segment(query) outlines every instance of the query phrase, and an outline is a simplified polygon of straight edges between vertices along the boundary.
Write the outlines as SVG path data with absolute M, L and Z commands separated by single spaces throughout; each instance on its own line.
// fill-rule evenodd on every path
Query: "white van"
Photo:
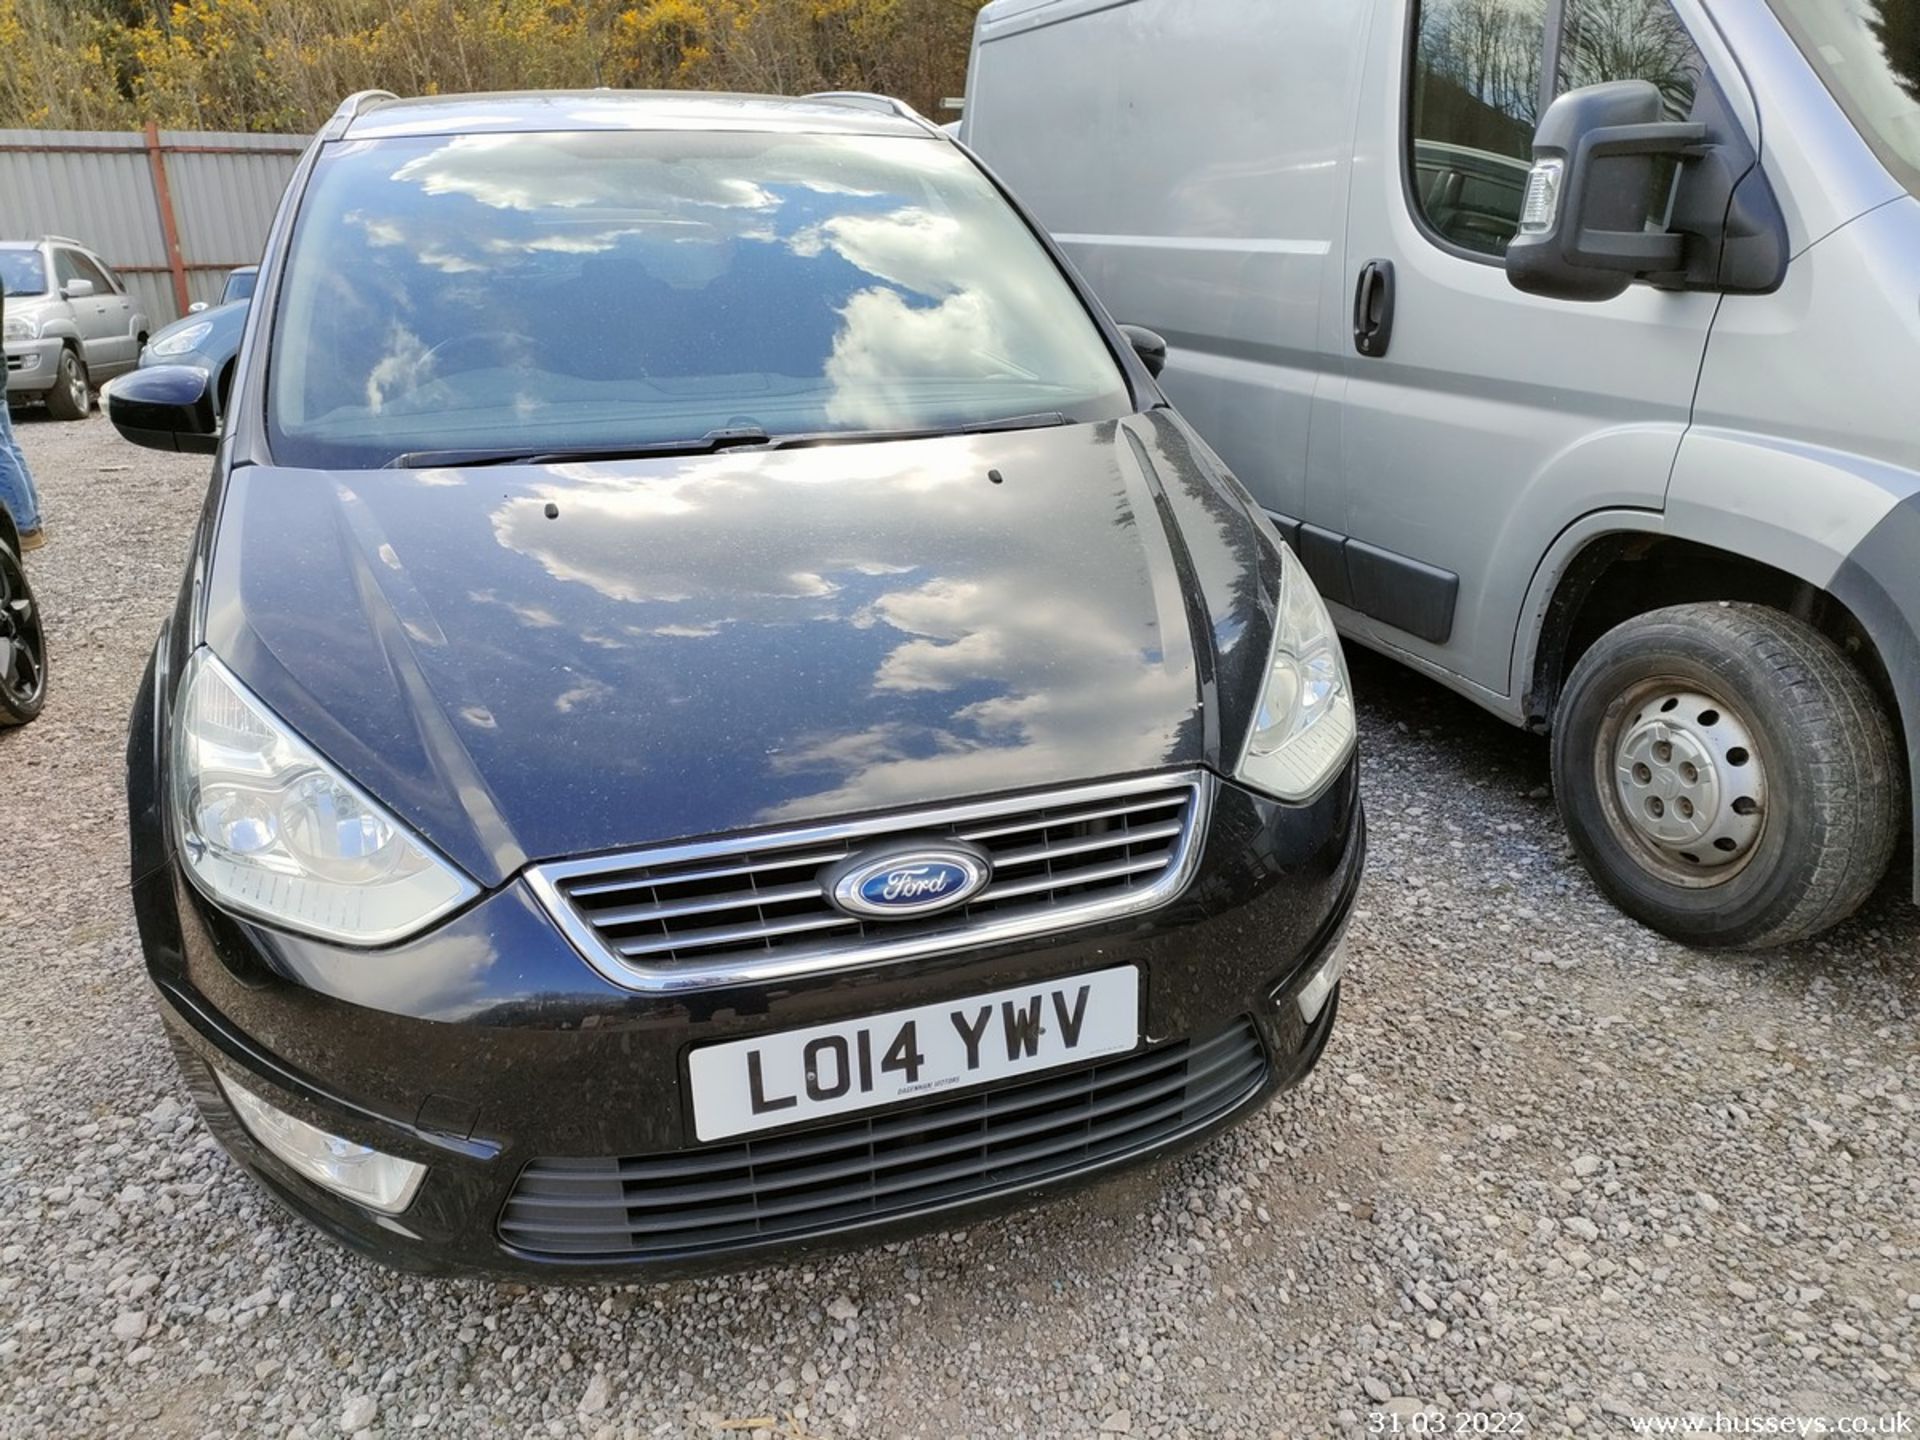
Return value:
M 1552 735 L 1555 788 L 1573 840 L 1598 881 L 1631 914 L 1689 943 L 1757 946 L 1807 937 L 1851 913 L 1882 877 L 1914 804 L 1908 780 L 1920 740 L 1920 0 L 1057 0 L 995 0 L 979 14 L 961 134 L 1054 235 L 1116 316 L 1165 338 L 1166 387 L 1298 550 L 1350 639 L 1403 660 L 1514 722 Z

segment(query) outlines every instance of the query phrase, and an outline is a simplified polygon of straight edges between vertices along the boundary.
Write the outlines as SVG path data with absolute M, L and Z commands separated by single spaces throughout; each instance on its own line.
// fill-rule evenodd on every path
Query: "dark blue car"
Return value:
M 1330 617 L 1289 548 L 1156 384 L 1164 341 L 1114 326 L 1044 236 L 959 145 L 906 109 L 869 96 L 789 100 L 599 93 L 347 101 L 301 162 L 271 234 L 223 427 L 209 370 L 156 365 L 110 385 L 106 412 L 136 442 L 214 454 L 212 488 L 175 609 L 138 695 L 128 750 L 133 900 L 162 1015 L 210 1127 L 261 1183 L 324 1231 L 396 1265 L 543 1275 L 660 1273 L 946 1222 L 1166 1153 L 1248 1113 L 1312 1068 L 1330 1034 L 1363 849 L 1354 703 Z
M 141 368 L 162 365 L 187 365 L 197 367 L 214 377 L 214 397 L 217 409 L 224 409 L 259 267 L 245 266 L 229 271 L 220 301 L 215 305 L 196 304 L 187 315 L 151 335 L 138 360 Z

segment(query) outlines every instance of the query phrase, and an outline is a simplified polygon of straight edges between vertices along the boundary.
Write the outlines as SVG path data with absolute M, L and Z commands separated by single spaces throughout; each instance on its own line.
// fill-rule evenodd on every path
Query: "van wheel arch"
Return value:
M 1689 540 L 1643 532 L 1620 532 L 1598 535 L 1577 553 L 1560 579 L 1547 606 L 1524 695 L 1528 728 L 1550 734 L 1568 676 L 1587 650 L 1613 626 L 1655 610 L 1681 604 L 1721 601 L 1764 604 L 1808 623 L 1838 646 L 1863 675 L 1897 722 L 1902 713 L 1887 668 L 1872 639 L 1848 607 L 1824 589 L 1764 562 Z

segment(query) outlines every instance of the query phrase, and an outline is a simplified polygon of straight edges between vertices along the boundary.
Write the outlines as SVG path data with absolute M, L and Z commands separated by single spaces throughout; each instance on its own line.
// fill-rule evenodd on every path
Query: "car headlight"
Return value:
M 391 943 L 423 928 L 479 893 L 476 887 L 276 720 L 211 653 L 202 649 L 191 658 L 182 686 L 174 723 L 172 794 L 176 834 L 187 870 L 210 896 L 226 907 L 288 929 L 360 947 Z
M 8 341 L 21 340 L 31 340 L 39 338 L 40 330 L 38 322 L 26 316 L 15 316 L 6 318 L 4 325 L 4 339 Z
M 201 321 L 155 338 L 149 342 L 148 349 L 151 354 L 162 357 L 178 356 L 194 349 L 213 331 L 212 322 Z
M 1349 758 L 1356 740 L 1356 721 L 1351 688 L 1339 641 L 1328 613 L 1304 568 L 1288 548 L 1283 547 L 1283 570 L 1272 651 L 1258 707 L 1236 775 L 1247 784 L 1280 800 L 1299 803 L 1316 795 Z

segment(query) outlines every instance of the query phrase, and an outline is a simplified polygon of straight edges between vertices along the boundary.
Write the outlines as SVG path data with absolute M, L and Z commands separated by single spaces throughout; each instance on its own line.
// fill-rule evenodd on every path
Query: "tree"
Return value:
M 170 128 L 301 131 L 317 127 L 346 93 L 375 86 L 409 94 L 524 88 L 685 87 L 790 93 L 829 88 L 872 89 L 899 95 L 929 114 L 963 83 L 971 28 L 982 0 L 0 0 L 0 125 L 121 129 L 151 118 Z

